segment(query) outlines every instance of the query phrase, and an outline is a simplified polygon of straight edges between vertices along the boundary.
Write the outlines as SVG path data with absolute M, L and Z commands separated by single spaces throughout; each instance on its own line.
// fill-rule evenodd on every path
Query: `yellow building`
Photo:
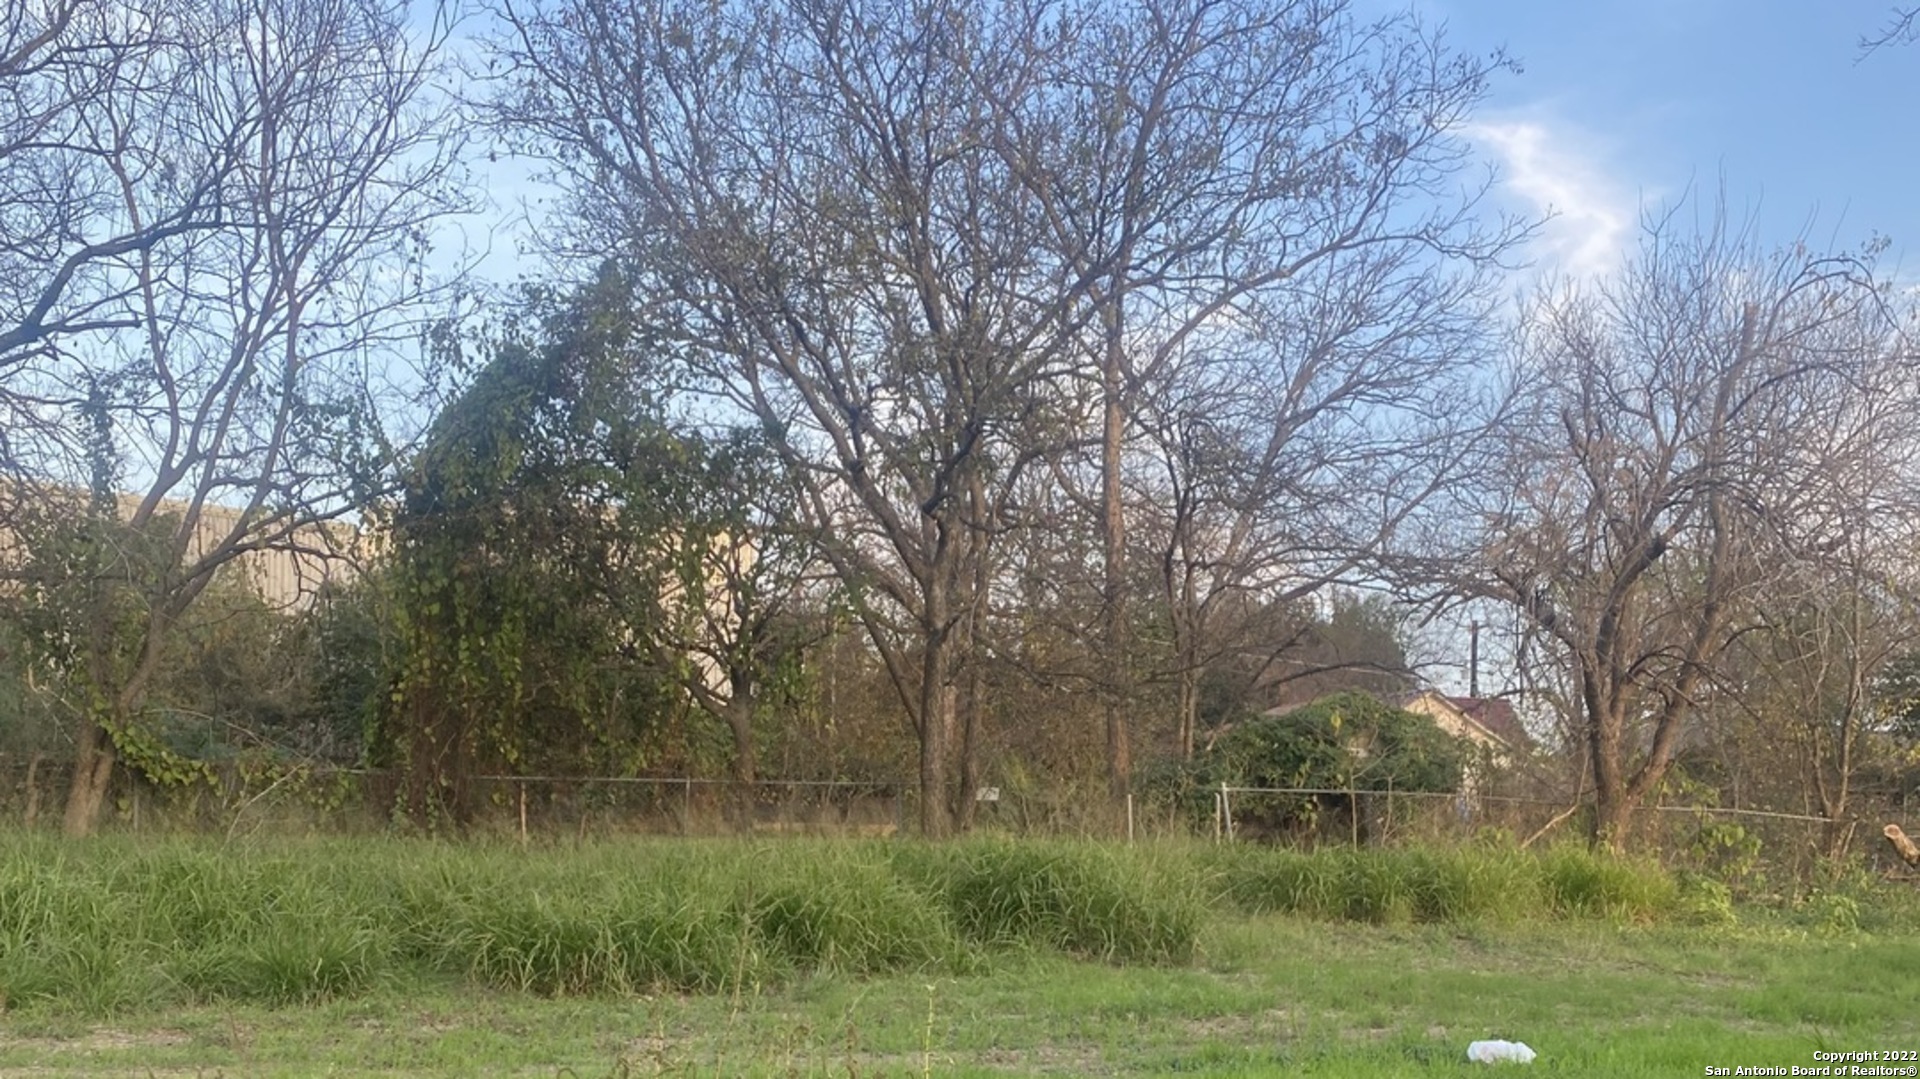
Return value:
M 294 611 L 309 607 L 324 586 L 353 579 L 372 545 L 357 527 L 345 520 L 304 524 L 270 539 L 258 534 L 240 539 L 247 548 L 219 570 L 223 574 L 240 573 L 258 595 L 272 608 Z M 190 564 L 230 543 L 242 512 L 217 504 L 203 504 L 185 541 L 183 561 Z M 87 495 L 67 489 L 46 489 L 32 496 L 15 487 L 15 497 L 34 498 L 41 504 L 35 509 L 77 514 L 87 513 Z M 21 558 L 20 543 L 10 530 L 0 526 L 0 564 L 18 564 Z M 187 502 L 168 499 L 159 503 L 154 516 L 185 523 L 191 508 Z M 143 496 L 124 494 L 117 496 L 117 510 L 122 520 L 131 520 L 143 502 Z

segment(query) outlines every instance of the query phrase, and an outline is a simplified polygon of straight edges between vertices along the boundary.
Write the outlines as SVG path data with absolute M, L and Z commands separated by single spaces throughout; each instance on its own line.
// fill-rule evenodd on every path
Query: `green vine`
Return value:
M 634 768 L 643 733 L 665 717 L 670 696 L 641 646 L 659 612 L 660 537 L 671 525 L 659 488 L 681 480 L 682 440 L 664 425 L 646 389 L 647 341 L 632 319 L 624 280 L 612 271 L 564 304 L 536 298 L 536 333 L 511 326 L 478 343 L 485 358 L 465 392 L 437 418 L 424 449 L 410 465 L 403 500 L 391 510 L 400 659 L 368 742 L 373 760 L 402 774 L 397 815 L 426 827 L 464 823 L 478 805 L 472 777 L 487 772 L 624 770 Z M 438 338 L 444 363 L 465 364 L 467 345 L 449 330 Z

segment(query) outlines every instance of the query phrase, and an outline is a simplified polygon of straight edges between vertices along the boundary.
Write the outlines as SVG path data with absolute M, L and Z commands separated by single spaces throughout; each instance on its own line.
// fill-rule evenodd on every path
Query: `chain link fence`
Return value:
M 734 833 L 869 836 L 889 836 L 904 830 L 914 809 L 908 788 L 895 782 L 764 780 L 749 784 L 699 777 L 581 777 L 577 776 L 475 776 L 471 782 L 481 809 L 473 828 L 484 833 L 589 837 L 626 834 L 697 835 Z M 210 762 L 206 778 L 165 789 L 118 772 L 108 797 L 109 828 L 133 832 L 294 830 L 358 833 L 391 827 L 398 802 L 397 777 L 388 772 L 323 764 L 238 760 Z M 41 754 L 25 756 L 0 753 L 0 820 L 29 828 L 58 828 L 72 774 L 72 762 Z
M 1098 785 L 981 789 L 968 814 L 975 830 L 1020 835 L 1154 838 L 1185 836 L 1306 848 L 1485 841 L 1490 835 L 1527 845 L 1580 838 L 1589 804 L 1574 793 L 1479 791 L 1462 794 L 1373 789 L 1224 787 L 1169 797 L 1131 799 L 1121 811 Z M 472 829 L 483 834 L 584 839 L 617 835 L 791 835 L 875 837 L 912 834 L 919 815 L 917 787 L 910 782 L 763 780 L 748 784 L 702 777 L 482 776 L 473 780 L 482 810 Z M 371 833 L 394 827 L 397 785 L 390 773 L 325 764 L 238 759 L 210 764 L 207 779 L 165 790 L 120 773 L 110 794 L 108 828 L 139 833 L 190 831 L 232 835 L 259 832 Z M 1899 802 L 1862 797 L 1843 821 L 1768 807 L 1654 804 L 1638 811 L 1628 845 L 1670 862 L 1758 880 L 1770 874 L 1806 879 L 1833 851 L 1882 872 L 1900 868 L 1880 834 L 1886 822 L 1917 825 Z M 0 822 L 30 830 L 59 828 L 72 765 L 49 754 L 0 754 Z

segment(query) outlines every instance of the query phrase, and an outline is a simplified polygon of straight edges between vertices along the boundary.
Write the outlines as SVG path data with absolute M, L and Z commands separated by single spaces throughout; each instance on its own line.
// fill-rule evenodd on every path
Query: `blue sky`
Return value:
M 1555 213 L 1528 254 L 1537 269 L 1584 275 L 1608 271 L 1634 243 L 1643 207 L 1668 205 L 1691 192 L 1697 208 L 1710 211 L 1721 189 L 1736 220 L 1754 216 L 1760 238 L 1773 245 L 1802 238 L 1819 250 L 1854 249 L 1877 234 L 1892 240 L 1881 269 L 1911 280 L 1920 271 L 1920 45 L 1893 46 L 1862 57 L 1858 41 L 1888 24 L 1893 8 L 1883 0 L 1622 0 L 1580 3 L 1563 0 L 1356 0 L 1361 17 L 1414 9 L 1457 50 L 1482 55 L 1503 47 L 1523 67 L 1519 74 L 1501 74 L 1467 134 L 1499 175 L 1498 194 L 1504 208 L 1530 216 Z M 524 198 L 542 194 L 519 161 L 479 166 L 504 217 Z M 496 232 L 481 274 L 501 283 L 535 268 L 513 251 L 522 229 L 510 224 Z M 468 243 L 483 243 L 492 225 L 466 228 Z
M 1920 279 L 1920 44 L 1890 47 L 1863 58 L 1858 41 L 1886 25 L 1893 8 L 1883 0 L 1625 0 L 1579 3 L 1566 0 L 1355 0 L 1362 17 L 1403 11 L 1409 2 L 1430 24 L 1443 26 L 1451 48 L 1481 55 L 1503 47 L 1523 69 L 1497 78 L 1466 135 L 1499 175 L 1497 194 L 1506 208 L 1530 216 L 1555 213 L 1529 252 L 1537 269 L 1576 275 L 1605 274 L 1633 249 L 1643 207 L 1668 205 L 1691 192 L 1696 208 L 1709 213 L 1722 190 L 1737 221 L 1752 217 L 1761 241 L 1783 246 L 1803 237 L 1817 249 L 1854 249 L 1876 235 L 1891 239 L 1880 268 L 1908 280 Z M 520 161 L 481 167 L 504 211 L 542 193 Z M 497 231 L 482 274 L 502 283 L 538 267 L 514 253 L 523 232 L 510 223 Z M 1495 645 L 1484 660 L 1489 688 L 1501 687 L 1512 663 Z M 1427 673 L 1464 692 L 1464 671 L 1435 667 Z M 489 227 L 481 223 L 466 239 L 482 242 Z
M 1878 234 L 1892 241 L 1881 268 L 1909 278 L 1920 272 L 1920 115 L 1920 45 L 1893 46 L 1862 57 L 1859 39 L 1888 25 L 1891 5 L 1857 0 L 1632 0 L 1583 4 L 1554 0 L 1415 0 L 1414 6 L 1459 51 L 1483 53 L 1503 46 L 1524 70 L 1500 77 L 1467 135 L 1499 169 L 1501 199 L 1521 213 L 1557 213 L 1531 252 L 1537 266 L 1581 275 L 1603 271 L 1634 243 L 1642 206 L 1669 204 L 1691 191 L 1708 210 L 1721 189 L 1736 220 L 1754 215 L 1758 235 L 1769 244 L 1788 244 L 1803 235 L 1815 249 L 1849 249 Z

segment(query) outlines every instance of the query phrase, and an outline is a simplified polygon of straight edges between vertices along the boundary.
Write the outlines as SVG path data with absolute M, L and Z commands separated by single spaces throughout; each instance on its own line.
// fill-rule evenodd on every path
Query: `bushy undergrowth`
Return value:
M 0 1008 L 42 1005 L 95 1014 L 202 1001 L 294 1004 L 351 996 L 381 985 L 463 982 L 535 994 L 745 991 L 821 971 L 862 975 L 904 970 L 973 971 L 1008 953 L 1052 951 L 1124 964 L 1186 962 L 1209 919 L 1229 911 L 1391 924 L 1467 922 L 1508 923 L 1561 917 L 1722 924 L 1735 917 L 1727 889 L 1677 881 L 1655 864 L 1567 847 L 1525 852 L 1506 842 L 1455 848 L 1288 851 L 1255 846 L 976 840 L 948 844 L 659 840 L 527 848 L 392 839 L 219 844 L 115 838 L 79 845 L 0 835 Z M 1872 931 L 1882 921 L 1870 896 L 1838 885 L 1789 914 L 1824 932 Z

